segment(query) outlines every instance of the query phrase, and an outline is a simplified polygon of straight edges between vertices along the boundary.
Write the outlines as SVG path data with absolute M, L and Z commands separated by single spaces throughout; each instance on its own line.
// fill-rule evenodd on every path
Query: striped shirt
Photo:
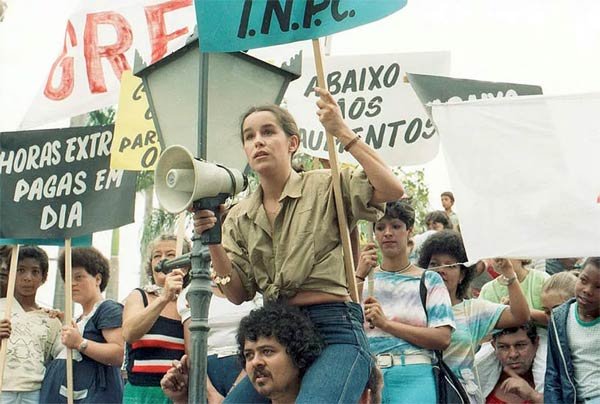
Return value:
M 455 327 L 449 294 L 440 275 L 432 271 L 428 271 L 425 276 L 425 284 L 427 288 L 427 299 L 426 303 L 429 320 L 428 322 L 420 297 L 420 277 L 410 276 L 381 271 L 375 271 L 375 281 L 374 296 L 379 302 L 387 318 L 402 323 L 420 327 L 428 327 L 432 328 L 446 326 Z M 377 328 L 373 329 L 365 327 L 366 334 L 368 338 L 371 352 L 377 355 L 382 353 L 405 354 L 428 353 L 429 351 L 385 332 Z
M 179 320 L 159 316 L 157 320 L 146 334 L 136 341 L 131 344 L 127 344 L 127 368 L 128 380 L 131 384 L 141 386 L 160 386 L 160 381 L 163 375 L 169 370 L 174 359 L 179 360 L 183 355 L 185 350 L 183 334 L 183 326 Z M 144 291 L 140 289 L 135 289 L 141 292 L 145 308 L 148 304 L 147 297 Z

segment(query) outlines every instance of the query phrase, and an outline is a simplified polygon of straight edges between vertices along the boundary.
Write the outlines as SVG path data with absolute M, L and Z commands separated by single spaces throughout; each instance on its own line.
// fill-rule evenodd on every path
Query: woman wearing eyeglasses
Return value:
M 422 247 L 418 265 L 437 271 L 441 275 L 450 295 L 457 330 L 452 335 L 450 345 L 443 353 L 445 361 L 461 381 L 472 402 L 483 404 L 484 400 L 480 387 L 477 371 L 473 366 L 475 353 L 484 339 L 490 334 L 492 330 L 520 326 L 530 319 L 529 307 L 520 287 L 514 270 L 508 259 L 495 259 L 494 269 L 501 274 L 500 279 L 508 288 L 510 305 L 508 306 L 479 299 L 468 299 L 467 293 L 475 271 L 475 265 L 467 266 L 467 257 L 460 233 L 450 230 L 443 230 L 429 237 Z

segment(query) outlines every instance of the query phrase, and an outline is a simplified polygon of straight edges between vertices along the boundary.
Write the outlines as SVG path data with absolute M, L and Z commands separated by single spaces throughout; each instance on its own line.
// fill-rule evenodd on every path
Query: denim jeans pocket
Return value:
M 359 305 L 355 303 L 329 303 L 303 307 L 302 309 L 310 319 L 317 329 L 324 340 L 326 344 L 348 344 L 358 346 L 367 351 L 368 347 L 362 324 L 362 311 Z

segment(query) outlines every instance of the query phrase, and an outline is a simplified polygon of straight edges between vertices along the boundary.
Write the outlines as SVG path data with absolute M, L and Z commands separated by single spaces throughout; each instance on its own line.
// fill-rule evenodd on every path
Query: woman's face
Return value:
M 560 305 L 565 302 L 569 298 L 566 298 L 563 294 L 556 290 L 549 290 L 542 293 L 541 296 L 542 308 L 545 313 L 548 320 L 550 320 L 551 312 L 554 308 Z
M 259 111 L 251 114 L 244 120 L 242 133 L 243 139 L 244 150 L 251 168 L 259 174 L 265 174 L 271 172 L 276 172 L 291 166 L 291 156 L 297 149 L 299 144 L 299 140 L 297 136 L 287 136 L 281 127 L 276 117 L 272 112 L 266 111 Z
M 154 280 L 155 284 L 162 287 L 164 285 L 166 274 L 160 272 L 156 272 L 155 269 L 161 261 L 165 259 L 169 260 L 175 258 L 176 258 L 176 240 L 162 240 L 155 243 L 152 251 L 151 258 L 152 275 Z
M 462 274 L 460 265 L 455 265 L 458 261 L 456 258 L 448 254 L 433 254 L 430 259 L 428 267 L 429 268 L 439 273 L 443 280 L 449 292 L 451 297 L 456 298 L 456 294 L 458 286 L 465 276 Z
M 72 272 L 72 297 L 75 302 L 82 304 L 91 299 L 100 293 L 100 285 L 102 278 L 99 273 L 94 276 L 87 272 L 84 267 L 73 267 Z
M 375 228 L 375 238 L 379 246 L 384 257 L 395 257 L 402 254 L 407 254 L 407 245 L 412 229 L 407 229 L 405 223 L 398 219 L 384 218 L 376 223 Z
M 592 264 L 587 264 L 583 269 L 576 283 L 575 290 L 575 295 L 577 302 L 583 309 L 586 312 L 595 314 L 600 312 L 600 269 Z

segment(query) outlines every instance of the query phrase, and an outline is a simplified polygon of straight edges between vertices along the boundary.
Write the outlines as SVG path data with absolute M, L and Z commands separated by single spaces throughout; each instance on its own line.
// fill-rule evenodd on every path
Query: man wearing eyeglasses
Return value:
M 543 394 L 536 391 L 532 372 L 532 367 L 539 341 L 535 324 L 531 320 L 520 327 L 508 328 L 493 334 L 492 345 L 495 350 L 496 356 L 502 367 L 502 372 L 493 390 L 486 398 L 486 403 L 490 404 L 511 403 L 543 403 Z

